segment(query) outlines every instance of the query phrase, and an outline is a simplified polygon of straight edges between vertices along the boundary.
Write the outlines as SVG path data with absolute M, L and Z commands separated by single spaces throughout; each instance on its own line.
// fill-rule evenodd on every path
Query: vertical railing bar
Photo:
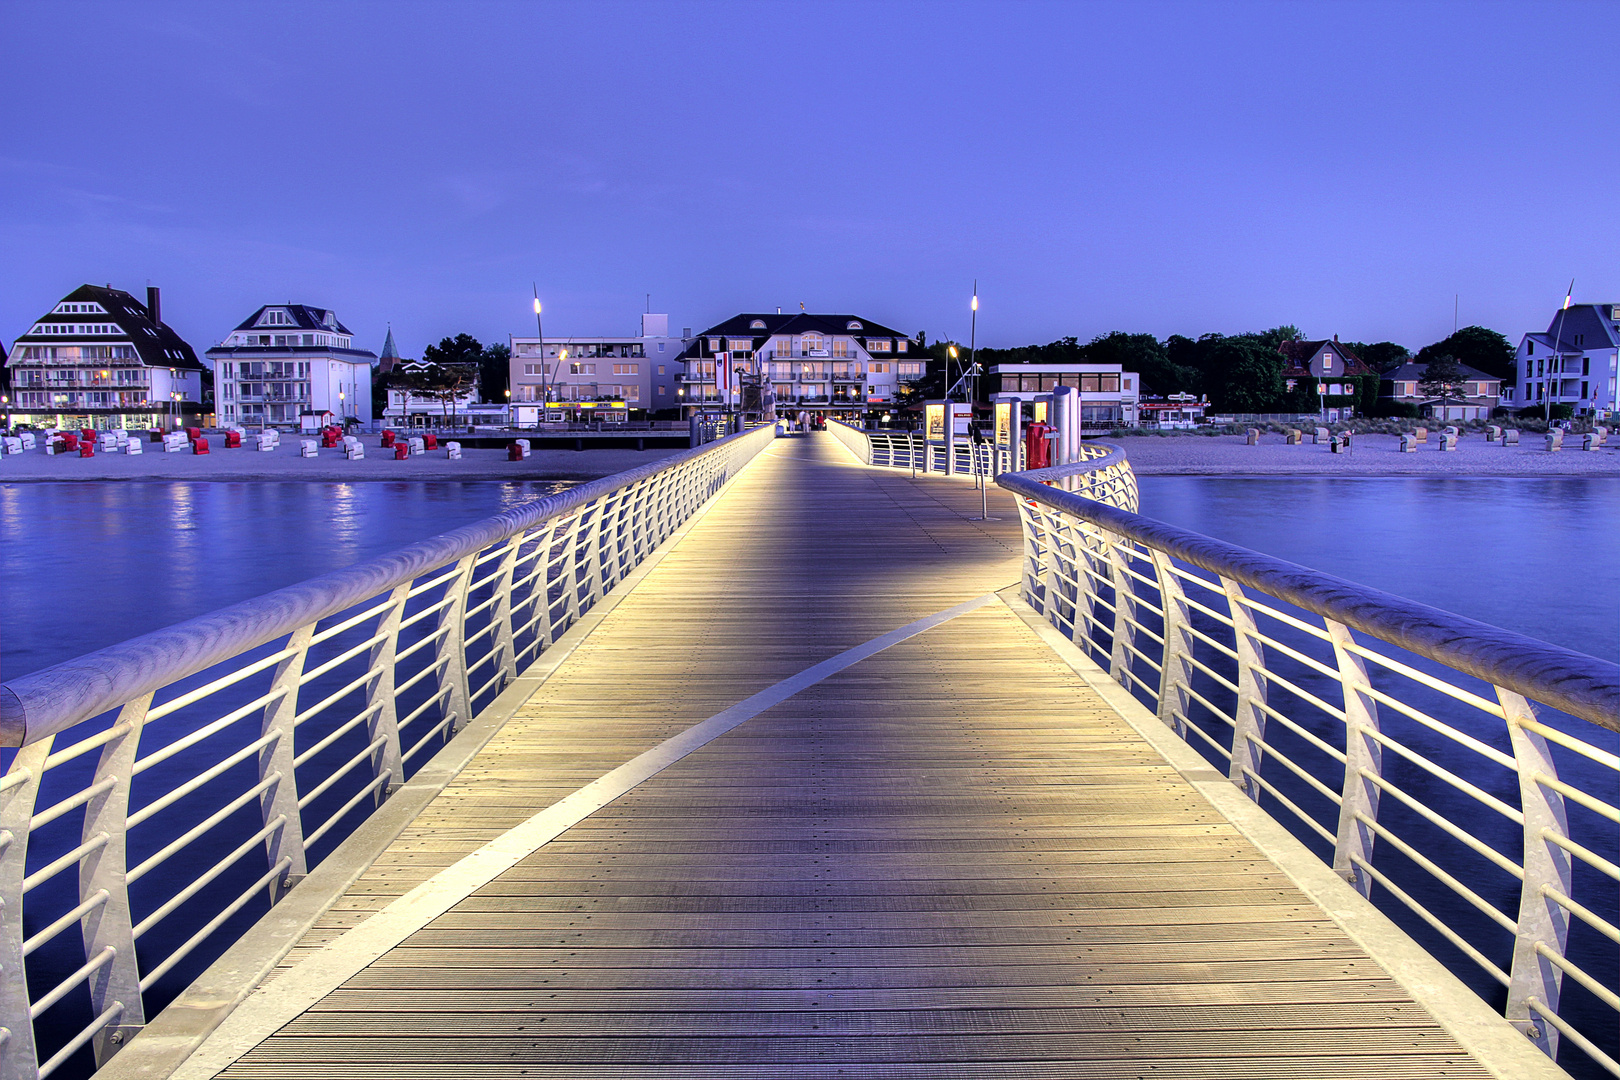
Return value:
M 1569 929 L 1569 913 L 1546 893 L 1547 886 L 1565 895 L 1573 895 L 1572 858 L 1568 851 L 1547 839 L 1547 834 L 1568 837 L 1568 822 L 1563 796 L 1538 781 L 1538 777 L 1558 778 L 1548 741 L 1524 726 L 1537 721 L 1534 707 L 1524 697 L 1498 686 L 1495 692 L 1507 716 L 1508 731 L 1517 766 L 1523 819 L 1523 876 L 1505 1017 L 1556 1061 L 1559 1035 L 1555 1026 L 1538 1022 L 1532 1014 L 1537 1010 L 1556 1013 L 1560 1000 L 1563 971 L 1540 954 L 1538 944 L 1562 959 L 1566 951 Z
M 23 886 L 30 835 L 30 823 L 34 813 L 45 764 L 54 742 L 54 735 L 18 749 L 7 774 L 26 773 L 29 779 L 0 793 L 0 832 L 10 840 L 0 858 L 0 908 L 5 917 L 3 933 L 0 937 L 0 1023 L 12 1033 L 0 1053 L 0 1080 L 35 1080 L 39 1062 L 31 1012 L 24 954 Z
M 439 680 L 441 692 L 448 691 L 445 709 L 456 717 L 451 731 L 458 731 L 471 721 L 465 641 L 465 612 L 473 563 L 479 553 L 475 552 L 460 559 L 457 564 L 457 576 L 445 585 L 455 599 L 441 610 L 440 628 L 450 628 L 439 640 L 437 660 L 445 661 Z
M 1253 800 L 1259 802 L 1262 789 L 1250 780 L 1248 773 L 1259 774 L 1263 755 L 1255 740 L 1265 738 L 1266 715 L 1256 704 L 1266 700 L 1263 651 L 1252 610 L 1241 601 L 1244 597 L 1241 584 L 1223 575 L 1220 580 L 1228 601 L 1228 608 L 1233 626 L 1235 650 L 1238 655 L 1238 692 L 1234 715 L 1234 727 L 1229 778 Z
M 289 637 L 287 647 L 292 653 L 277 666 L 271 689 L 283 692 L 265 707 L 261 735 L 276 735 L 258 755 L 258 781 L 279 773 L 279 780 L 261 797 L 261 816 L 266 825 L 280 817 L 284 824 L 266 839 L 267 866 L 277 866 L 284 857 L 289 860 L 288 872 L 272 884 L 271 897 L 273 903 L 308 873 L 302 824 L 298 810 L 298 788 L 296 776 L 295 727 L 301 678 L 316 627 L 313 622 L 294 631 Z
M 1338 664 L 1346 723 L 1346 741 L 1344 775 L 1332 868 L 1365 897 L 1371 898 L 1372 876 L 1358 870 L 1357 863 L 1371 866 L 1375 834 L 1368 822 L 1376 822 L 1381 790 L 1374 778 L 1381 777 L 1382 746 L 1376 737 L 1380 729 L 1378 713 L 1364 661 L 1350 649 L 1355 643 L 1352 631 L 1342 623 L 1324 618 Z
M 1194 671 L 1192 662 L 1195 642 L 1191 631 L 1190 612 L 1179 580 L 1170 570 L 1170 555 L 1157 548 L 1151 548 L 1150 553 L 1158 584 L 1164 623 L 1163 627 L 1164 645 L 1158 706 L 1158 718 L 1185 740 L 1190 706 L 1189 694 Z
M 106 893 L 107 901 L 92 908 L 81 923 L 85 959 L 103 954 L 111 947 L 114 958 L 90 977 L 91 1006 L 97 1016 L 110 1012 L 115 1003 L 123 1003 L 117 1026 L 97 1031 L 93 1037 L 93 1051 L 98 1069 L 145 1025 L 145 1020 L 127 881 L 127 828 L 131 785 L 141 732 L 154 695 L 150 692 L 125 704 L 116 722 L 128 730 L 104 746 L 92 783 L 114 780 L 113 785 L 90 800 L 85 809 L 82 837 L 86 842 L 102 834 L 109 839 L 80 862 L 79 899 L 81 905 L 99 893 Z
M 400 628 L 412 583 L 407 582 L 395 587 L 390 598 L 390 606 L 379 621 L 378 634 L 381 639 L 372 649 L 369 666 L 374 675 L 367 689 L 367 706 L 371 716 L 368 722 L 368 737 L 370 742 L 384 741 L 381 751 L 374 759 L 374 777 L 387 772 L 389 779 L 387 786 L 378 793 L 381 799 L 402 785 L 401 746 L 396 699 L 396 658 Z
M 499 567 L 493 586 L 496 591 L 496 601 L 491 617 L 499 627 L 490 646 L 500 652 L 498 666 L 502 674 L 502 686 L 517 678 L 516 662 L 512 616 L 512 586 L 518 553 L 526 533 L 521 529 L 507 541 L 506 551 Z

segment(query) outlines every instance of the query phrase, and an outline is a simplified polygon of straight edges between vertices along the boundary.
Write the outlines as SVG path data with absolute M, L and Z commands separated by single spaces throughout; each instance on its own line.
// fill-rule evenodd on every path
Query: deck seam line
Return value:
M 571 827 L 695 751 L 808 688 L 876 654 L 998 600 L 996 593 L 988 593 L 919 619 L 826 659 L 680 732 L 567 795 L 412 889 L 253 993 L 207 1039 L 172 1075 L 177 1079 L 213 1077 L 398 945 Z

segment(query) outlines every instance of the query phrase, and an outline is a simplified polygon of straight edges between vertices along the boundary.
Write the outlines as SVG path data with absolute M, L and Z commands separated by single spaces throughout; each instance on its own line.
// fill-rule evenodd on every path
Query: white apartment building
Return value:
M 220 424 L 298 428 L 303 414 L 330 412 L 339 423 L 351 417 L 368 426 L 372 421 L 372 366 L 377 354 L 353 347 L 352 332 L 329 310 L 298 304 L 263 306 L 206 354 L 215 371 L 215 410 Z
M 590 412 L 581 406 L 600 403 L 625 405 L 621 413 L 636 410 L 650 412 L 677 407 L 683 339 L 669 336 L 667 314 L 642 314 L 639 336 L 509 337 L 512 422 L 522 428 L 541 422 L 549 411 L 555 419 Z
M 161 321 L 159 290 L 149 286 L 146 306 L 125 291 L 85 284 L 65 297 L 16 339 L 5 362 L 10 374 L 12 393 L 11 419 L 14 424 L 58 428 L 113 428 L 170 427 L 202 419 L 202 365 L 191 346 Z
M 1620 406 L 1617 396 L 1617 383 L 1620 379 L 1620 304 L 1574 304 L 1554 314 L 1546 333 L 1526 333 L 1516 353 L 1517 385 L 1502 387 L 1502 402 L 1514 410 L 1546 404 L 1569 404 L 1575 414 L 1613 415 Z
M 872 406 L 890 406 L 910 383 L 923 378 L 926 357 L 913 339 L 884 325 L 854 315 L 797 313 L 779 313 L 773 314 L 742 313 L 699 333 L 681 355 L 686 368 L 679 396 L 686 412 L 734 408 L 739 404 L 742 378 L 759 377 L 772 389 L 778 414 L 804 411 L 843 416 L 857 422 Z
M 1081 396 L 1082 428 L 1100 430 L 1121 426 L 1135 426 L 1139 423 L 1140 379 L 1138 373 L 1125 371 L 1120 364 L 1057 364 L 1013 364 L 992 366 L 989 370 L 992 403 L 1017 398 L 1028 403 L 1050 395 L 1059 386 L 1073 387 Z

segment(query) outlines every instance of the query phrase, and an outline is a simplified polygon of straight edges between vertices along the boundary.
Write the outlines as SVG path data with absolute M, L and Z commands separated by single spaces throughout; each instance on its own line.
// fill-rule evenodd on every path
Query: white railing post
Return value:
M 478 556 L 476 552 L 459 559 L 455 577 L 445 585 L 453 599 L 441 610 L 437 629 L 446 631 L 438 639 L 436 660 L 440 663 L 439 690 L 447 714 L 454 717 L 448 729 L 454 734 L 471 721 L 470 706 L 471 695 L 466 661 L 465 634 L 465 613 L 474 564 Z
M 590 512 L 591 506 L 583 506 L 575 511 L 566 528 L 564 538 L 565 552 L 560 573 L 567 604 L 566 625 L 571 625 L 580 618 L 583 610 L 579 600 L 579 586 L 580 548 L 585 542 L 582 534 L 589 534 L 584 525 L 586 514 Z
M 104 745 L 92 783 L 112 782 L 86 804 L 82 834 L 85 844 L 105 834 L 106 842 L 88 853 L 79 866 L 79 901 L 85 906 L 101 895 L 102 902 L 88 911 L 81 923 L 85 959 L 99 956 L 110 946 L 114 951 L 113 959 L 92 976 L 89 985 L 93 1015 L 100 1016 L 116 1006 L 123 1007 L 118 1020 L 93 1036 L 93 1050 L 98 1069 L 145 1025 L 145 1021 L 127 885 L 127 826 L 131 783 L 141 733 L 153 696 L 149 693 L 124 705 L 114 726 L 128 729 Z
M 374 744 L 380 736 L 385 741 L 380 754 L 372 761 L 374 778 L 387 773 L 388 780 L 379 791 L 379 802 L 404 783 L 401 745 L 395 696 L 396 675 L 395 664 L 400 626 L 412 583 L 406 582 L 396 587 L 391 594 L 388 608 L 379 622 L 378 633 L 382 639 L 371 650 L 369 665 L 372 677 L 367 689 L 367 706 L 370 711 L 368 734 Z
M 0 902 L 4 915 L 4 930 L 0 937 L 0 1028 L 8 1038 L 0 1048 L 0 1080 L 36 1080 L 39 1062 L 32 1021 L 24 955 L 23 884 L 25 879 L 30 830 L 44 767 L 54 741 L 54 735 L 19 749 L 5 776 L 26 775 L 26 779 L 0 792 L 0 840 L 6 845 L 0 855 Z
M 1559 1004 L 1563 972 L 1545 953 L 1564 958 L 1569 930 L 1569 913 L 1549 892 L 1554 891 L 1567 899 L 1572 893 L 1572 866 L 1570 853 L 1549 838 L 1568 838 L 1568 825 L 1563 796 L 1541 780 L 1557 781 L 1556 767 L 1545 739 L 1523 725 L 1537 721 L 1533 706 L 1521 695 L 1496 687 L 1497 696 L 1504 709 L 1518 773 L 1523 819 L 1523 878 L 1505 1017 L 1534 1041 L 1549 1057 L 1557 1058 L 1558 1032 L 1551 1024 L 1537 1019 L 1536 1009 L 1555 1013 Z
M 526 533 L 521 530 L 507 541 L 506 549 L 498 566 L 493 585 L 495 596 L 491 617 L 497 626 L 490 646 L 499 652 L 499 669 L 502 673 L 501 687 L 507 685 L 517 677 L 512 611 L 512 589 L 518 553 Z
M 1099 532 L 1107 550 L 1114 595 L 1114 615 L 1111 638 L 1110 676 L 1128 690 L 1133 687 L 1128 672 L 1132 664 L 1135 641 L 1136 597 L 1128 567 L 1130 555 L 1120 549 L 1127 543 L 1124 537 L 1105 532 Z
M 1234 633 L 1234 649 L 1238 656 L 1238 694 L 1233 716 L 1232 754 L 1229 774 L 1230 780 L 1258 803 L 1262 788 L 1251 778 L 1259 775 L 1263 752 L 1257 741 L 1264 738 L 1266 716 L 1260 707 L 1266 700 L 1266 684 L 1263 677 L 1263 651 L 1252 610 L 1244 603 L 1245 595 L 1238 581 L 1222 576 L 1220 580 L 1226 596 Z
M 1190 613 L 1181 584 L 1172 571 L 1170 556 L 1156 547 L 1151 552 L 1163 613 L 1163 633 L 1165 641 L 1163 652 L 1157 714 L 1160 721 L 1185 739 L 1191 700 L 1189 693 L 1194 670 L 1192 661 L 1195 641 L 1191 631 Z
M 283 857 L 290 860 L 288 872 L 270 885 L 273 902 L 307 874 L 307 863 L 295 769 L 295 721 L 301 677 L 317 625 L 309 623 L 290 634 L 287 646 L 293 653 L 277 665 L 272 688 L 278 695 L 265 706 L 261 736 L 276 736 L 260 750 L 258 757 L 258 777 L 261 782 L 275 774 L 279 777 L 260 797 L 262 820 L 267 826 L 280 816 L 284 823 L 266 838 L 267 865 L 274 868 Z
M 587 610 L 595 605 L 601 598 L 603 573 L 601 552 L 603 520 L 609 509 L 608 497 L 604 497 L 595 502 L 592 507 L 582 512 L 590 514 L 589 521 L 584 525 L 581 543 L 585 559 L 587 600 L 580 605 L 582 610 Z
M 1380 728 L 1377 707 L 1363 659 L 1350 651 L 1355 639 L 1349 627 L 1330 619 L 1324 619 L 1338 665 L 1346 723 L 1346 756 L 1332 869 L 1366 897 L 1370 897 L 1373 880 L 1370 874 L 1357 869 L 1357 861 L 1371 865 L 1375 834 L 1369 822 L 1376 821 L 1381 791 L 1374 779 L 1381 776 L 1381 745 L 1375 737 Z

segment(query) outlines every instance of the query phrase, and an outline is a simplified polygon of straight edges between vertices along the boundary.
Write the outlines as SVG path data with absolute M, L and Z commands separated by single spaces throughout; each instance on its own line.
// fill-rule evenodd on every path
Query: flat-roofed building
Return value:
M 677 407 L 682 339 L 669 336 L 667 314 L 642 314 L 640 336 L 608 336 L 509 337 L 512 421 L 522 428 L 543 421 L 548 401 L 552 412 L 577 416 L 584 405 L 624 402 L 624 412 L 637 411 L 654 412 Z
M 352 333 L 330 309 L 290 303 L 263 306 L 206 354 L 215 371 L 216 413 L 220 423 L 285 428 L 302 427 L 301 416 L 329 413 L 340 422 L 352 419 L 368 426 L 372 421 L 372 366 L 378 356 L 368 350 L 353 348 Z
M 65 297 L 16 339 L 6 360 L 11 386 L 11 417 L 14 424 L 42 427 L 103 429 L 172 426 L 202 418 L 202 365 L 191 346 L 161 320 L 159 289 L 149 286 L 146 305 L 122 290 L 85 284 Z
M 1025 402 L 1049 395 L 1059 386 L 1070 386 L 1080 394 L 1083 429 L 1099 430 L 1138 425 L 1141 380 L 1137 373 L 1125 371 L 1120 364 L 1098 364 L 1028 363 L 995 365 L 987 373 L 992 402 L 998 402 L 1017 397 Z
M 679 397 L 687 412 L 735 408 L 741 403 L 742 379 L 756 379 L 769 387 L 779 414 L 803 412 L 839 416 L 857 423 L 865 412 L 891 407 L 910 385 L 924 377 L 926 356 L 913 338 L 886 326 L 853 314 L 779 313 L 773 314 L 743 313 L 698 333 L 681 355 L 686 369 Z

